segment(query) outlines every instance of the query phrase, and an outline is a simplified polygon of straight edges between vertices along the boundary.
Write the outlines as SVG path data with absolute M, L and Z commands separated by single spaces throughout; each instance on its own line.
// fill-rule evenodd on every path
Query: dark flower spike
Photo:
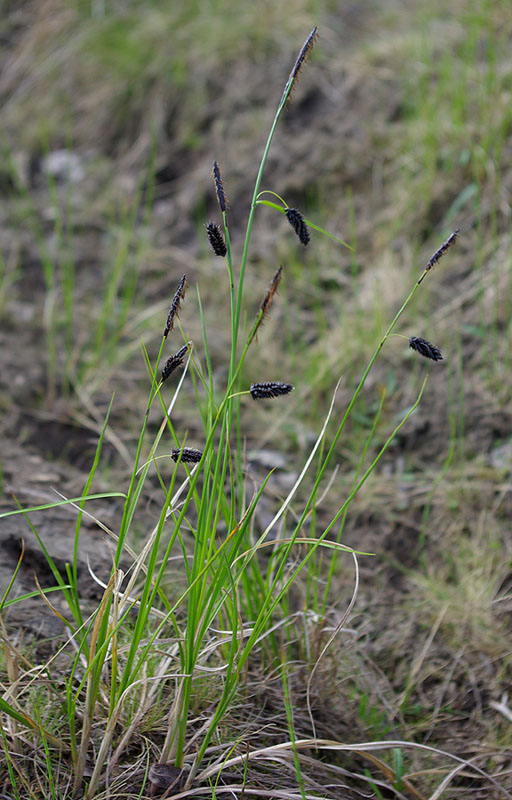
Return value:
M 198 463 L 201 459 L 203 454 L 201 450 L 186 447 L 181 449 L 173 449 L 171 452 L 171 458 L 176 462 L 180 460 L 185 463 Z
M 215 222 L 208 222 L 206 227 L 208 239 L 214 253 L 218 256 L 224 257 L 227 252 L 227 248 L 219 226 Z
M 161 377 L 162 383 L 179 367 L 182 365 L 185 357 L 192 342 L 188 342 L 175 354 L 169 358 L 163 368 Z
M 263 300 L 259 308 L 254 327 L 249 336 L 248 344 L 250 344 L 256 336 L 259 329 L 269 312 L 272 305 L 274 295 L 277 291 L 282 277 L 282 267 L 281 265 L 275 273 L 269 286 L 266 292 Z
M 429 260 L 426 266 L 426 269 L 430 269 L 433 265 L 434 266 L 445 253 L 455 242 L 460 233 L 460 229 L 456 229 L 435 252 Z
M 173 330 L 174 324 L 174 317 L 179 316 L 179 312 L 181 308 L 181 302 L 185 299 L 185 294 L 188 284 L 185 273 L 181 278 L 171 304 L 166 323 L 163 336 L 166 338 L 168 336 L 169 332 Z
M 414 350 L 424 357 L 436 361 L 444 360 L 439 348 L 433 344 L 421 337 L 411 337 L 409 341 L 409 346 Z
M 270 310 L 273 301 L 273 297 L 277 290 L 282 277 L 282 266 L 279 266 L 267 290 L 263 301 L 259 309 L 263 312 L 262 319 L 266 317 Z
M 282 382 L 261 382 L 259 383 L 255 383 L 250 386 L 250 393 L 253 399 L 257 400 L 258 399 L 272 398 L 290 393 L 294 388 L 294 386 L 290 384 Z
M 287 208 L 285 213 L 290 224 L 294 230 L 301 243 L 306 246 L 310 240 L 310 235 L 304 220 L 303 216 L 299 210 L 295 208 Z
M 460 233 L 460 229 L 457 228 L 443 243 L 434 253 L 431 257 L 427 263 L 425 267 L 425 271 L 430 270 L 441 258 L 445 254 L 447 250 L 453 246 L 457 239 Z M 417 282 L 420 284 L 424 277 L 424 273 Z
M 213 166 L 213 176 L 215 188 L 216 193 L 221 212 L 225 213 L 226 211 L 227 203 L 224 191 L 223 182 L 220 173 L 218 162 L 215 159 Z
M 318 33 L 318 29 L 316 25 L 307 38 L 297 58 L 289 77 L 283 93 L 283 97 L 281 99 L 281 103 L 285 99 L 290 85 L 297 80 L 301 69 L 312 49 Z M 289 99 L 293 90 L 292 86 L 292 90 L 288 96 Z

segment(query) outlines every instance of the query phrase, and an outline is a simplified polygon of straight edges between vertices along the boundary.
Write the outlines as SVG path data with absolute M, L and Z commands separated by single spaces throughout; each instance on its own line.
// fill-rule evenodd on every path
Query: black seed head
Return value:
M 429 270 L 433 266 L 434 266 L 445 253 L 455 242 L 460 233 L 460 229 L 456 229 L 443 243 L 435 252 L 429 260 L 425 268 L 425 269 Z
M 206 226 L 207 234 L 210 244 L 215 255 L 223 257 L 227 254 L 227 248 L 219 226 L 216 223 L 209 221 Z
M 213 176 L 215 188 L 216 193 L 221 212 L 225 213 L 227 204 L 225 195 L 224 191 L 223 182 L 220 173 L 218 162 L 214 160 L 213 169 Z
M 286 95 L 291 83 L 298 81 L 300 71 L 311 51 L 315 42 L 318 32 L 318 28 L 315 26 L 304 43 L 294 65 L 287 82 L 281 99 L 281 103 Z M 293 91 L 293 86 L 288 97 L 289 100 Z
M 255 383 L 250 386 L 250 393 L 253 399 L 259 399 L 272 398 L 290 393 L 294 388 L 294 386 L 290 384 L 282 382 L 262 382 L 258 383 Z
M 307 38 L 298 56 L 291 73 L 291 78 L 296 78 L 299 73 L 301 68 L 312 49 L 318 33 L 318 29 L 316 25 Z
M 202 451 L 192 448 L 185 447 L 181 449 L 173 449 L 171 452 L 171 458 L 176 462 L 179 460 L 186 463 L 198 463 L 201 459 L 203 454 Z
M 164 337 L 166 337 L 173 328 L 174 324 L 174 317 L 179 315 L 182 300 L 184 300 L 186 291 L 188 284 L 185 273 L 181 278 L 171 304 L 164 331 Z
M 179 367 L 183 364 L 184 359 L 191 344 L 191 341 L 182 347 L 178 352 L 169 358 L 163 368 L 161 377 L 162 383 Z
M 289 222 L 293 228 L 301 243 L 306 246 L 310 240 L 310 235 L 304 220 L 303 216 L 299 210 L 295 208 L 288 208 L 285 213 Z
M 268 315 L 272 304 L 274 295 L 277 290 L 282 277 L 282 266 L 280 266 L 274 275 L 270 285 L 269 285 L 262 303 L 260 306 L 260 311 L 263 312 L 260 322 Z
M 409 346 L 414 350 L 424 357 L 436 361 L 444 360 L 439 348 L 421 337 L 411 337 L 409 341 Z

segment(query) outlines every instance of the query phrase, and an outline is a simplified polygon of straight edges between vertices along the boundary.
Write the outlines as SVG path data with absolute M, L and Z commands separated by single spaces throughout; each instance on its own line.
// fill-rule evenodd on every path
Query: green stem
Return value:
M 241 263 L 235 315 L 234 339 L 233 346 L 236 353 L 237 338 L 240 320 L 244 278 L 255 211 L 258 203 L 258 197 L 262 179 L 274 133 L 281 115 L 294 83 L 293 79 L 284 94 L 275 115 L 267 140 L 259 168 L 254 188 L 248 220 Z

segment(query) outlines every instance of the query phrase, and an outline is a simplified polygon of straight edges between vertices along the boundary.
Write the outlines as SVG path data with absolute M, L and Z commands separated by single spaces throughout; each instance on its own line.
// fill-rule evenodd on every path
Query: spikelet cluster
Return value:
M 460 233 L 460 229 L 457 228 L 443 243 L 433 254 L 427 263 L 424 271 L 422 275 L 418 280 L 418 284 L 420 284 L 428 271 L 439 261 L 449 248 L 451 248 L 456 241 Z
M 214 182 L 215 189 L 220 209 L 222 213 L 226 212 L 227 202 L 224 190 L 223 183 L 220 173 L 218 162 L 215 160 L 213 164 L 213 170 L 212 170 Z
M 310 235 L 302 214 L 297 208 L 287 208 L 285 213 L 288 220 L 295 232 L 301 243 L 306 246 L 310 240 Z
M 179 312 L 181 308 L 181 302 L 185 299 L 185 294 L 188 284 L 185 273 L 181 278 L 171 304 L 169 312 L 167 317 L 166 324 L 163 335 L 166 338 L 173 329 L 175 316 L 179 316 Z
M 455 242 L 460 233 L 460 229 L 456 229 L 443 243 L 435 252 L 429 260 L 425 268 L 428 270 L 432 268 L 440 259 L 445 253 Z
M 433 344 L 421 337 L 411 337 L 409 341 L 409 346 L 414 350 L 424 357 L 436 361 L 444 360 L 439 348 Z
M 211 247 L 215 255 L 223 257 L 227 254 L 227 248 L 221 231 L 219 225 L 211 221 L 207 223 L 206 228 L 208 239 Z
M 303 46 L 297 58 L 294 66 L 290 75 L 291 79 L 295 79 L 298 76 L 301 69 L 312 49 L 318 34 L 318 28 L 315 26 L 305 41 Z
M 183 364 L 184 359 L 191 344 L 191 342 L 188 342 L 175 354 L 170 357 L 167 361 L 162 371 L 161 377 L 162 383 L 179 367 Z
M 260 399 L 273 398 L 290 393 L 294 389 L 293 385 L 287 383 L 276 381 L 278 382 L 263 382 L 255 383 L 250 386 L 250 393 L 253 399 Z
M 297 81 L 302 67 L 310 53 L 314 45 L 318 32 L 317 26 L 315 26 L 305 41 L 297 58 L 291 72 L 285 87 L 281 101 L 283 102 L 291 85 Z M 294 87 L 292 86 L 288 99 L 290 99 Z
M 171 452 L 171 458 L 176 462 L 180 460 L 185 463 L 198 463 L 201 459 L 203 454 L 201 450 L 187 447 L 179 449 L 173 449 Z
M 278 269 L 275 273 L 264 297 L 263 301 L 260 306 L 260 311 L 263 312 L 261 320 L 263 320 L 269 313 L 273 300 L 274 295 L 278 289 L 278 287 L 282 278 L 282 265 Z
M 275 273 L 269 286 L 266 292 L 263 300 L 258 310 L 258 312 L 255 325 L 249 336 L 248 344 L 252 343 L 252 342 L 257 335 L 258 330 L 269 313 L 271 308 L 274 296 L 278 289 L 282 276 L 282 267 L 281 265 Z

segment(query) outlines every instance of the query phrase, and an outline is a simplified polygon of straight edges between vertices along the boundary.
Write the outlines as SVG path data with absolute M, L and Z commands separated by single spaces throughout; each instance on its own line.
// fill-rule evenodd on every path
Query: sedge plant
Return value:
M 220 738 L 231 708 L 244 694 L 249 666 L 257 658 L 270 670 L 281 662 L 288 737 L 278 748 L 291 753 L 299 791 L 305 793 L 300 754 L 311 747 L 365 751 L 373 749 L 317 739 L 308 695 L 318 662 L 313 667 L 307 691 L 313 738 L 306 739 L 295 727 L 288 683 L 287 631 L 293 618 L 288 601 L 290 588 L 313 569 L 321 550 L 327 578 L 322 598 L 315 594 L 315 609 L 324 615 L 337 560 L 348 553 L 356 566 L 356 587 L 347 615 L 356 600 L 358 554 L 340 542 L 349 506 L 375 469 L 393 439 L 419 405 L 426 384 L 422 384 L 413 405 L 375 450 L 373 441 L 384 398 L 380 404 L 347 494 L 329 521 L 319 529 L 315 516 L 341 437 L 374 364 L 422 282 L 457 239 L 456 231 L 434 254 L 387 326 L 380 330 L 374 350 L 344 411 L 337 410 L 337 381 L 322 425 L 293 485 L 263 530 L 258 531 L 255 514 L 272 472 L 248 493 L 244 457 L 244 421 L 248 402 L 286 403 L 293 386 L 286 380 L 272 381 L 257 375 L 249 387 L 242 384 L 249 354 L 287 268 L 277 267 L 254 318 L 248 323 L 244 292 L 254 218 L 261 204 L 285 215 L 303 247 L 312 247 L 310 231 L 336 239 L 274 192 L 260 189 L 275 130 L 317 36 L 316 27 L 305 41 L 285 85 L 259 165 L 239 262 L 231 246 L 228 205 L 219 163 L 214 162 L 213 179 L 222 223 L 208 222 L 206 230 L 214 255 L 225 261 L 229 303 L 230 349 L 223 383 L 215 376 L 201 300 L 198 293 L 203 335 L 201 343 L 188 339 L 184 302 L 189 282 L 184 274 L 175 287 L 156 360 L 143 348 L 150 388 L 126 491 L 114 494 L 124 502 L 121 522 L 115 532 L 89 512 L 93 498 L 92 490 L 108 419 L 104 425 L 94 462 L 81 497 L 37 507 L 46 508 L 66 503 L 77 511 L 73 553 L 65 574 L 61 574 L 29 517 L 33 509 L 17 509 L 9 514 L 22 514 L 38 538 L 70 613 L 64 617 L 52 602 L 50 590 L 39 592 L 67 629 L 68 639 L 49 661 L 16 679 L 16 689 L 0 698 L 0 711 L 6 720 L 3 752 L 15 754 L 18 731 L 39 741 L 42 762 L 49 777 L 48 792 L 55 792 L 55 764 L 69 763 L 72 779 L 58 796 L 94 798 L 132 751 L 142 726 L 153 743 L 143 771 L 145 791 L 152 795 L 210 783 L 213 795 L 226 764 L 243 764 L 244 774 L 253 758 L 243 731 L 223 746 Z M 112 568 L 100 602 L 92 609 L 82 601 L 78 564 L 81 527 L 85 515 L 95 520 L 113 545 Z M 158 517 L 137 553 L 133 548 L 133 532 L 149 477 L 156 476 L 161 491 Z M 177 423 L 176 403 L 191 381 L 202 438 L 193 442 Z M 27 700 L 41 678 L 58 705 L 60 717 L 54 731 L 38 707 L 31 713 Z M 421 336 L 409 338 L 411 348 L 434 363 L 442 359 L 440 349 Z M 408 784 L 402 759 L 399 768 L 383 767 L 390 786 Z M 26 790 L 12 755 L 9 770 L 18 797 Z M 197 727 L 195 703 L 205 692 L 209 710 Z M 69 669 L 55 677 L 59 655 L 66 654 Z M 8 589 L 0 605 L 0 613 L 23 598 L 10 599 Z M 157 731 L 147 733 L 155 707 L 160 708 Z M 1 630 L 10 664 L 14 654 L 4 626 Z M 174 581 L 168 578 L 177 557 L 182 567 Z M 392 741 L 387 748 L 395 754 L 408 744 Z M 322 657 L 333 638 L 321 650 Z

